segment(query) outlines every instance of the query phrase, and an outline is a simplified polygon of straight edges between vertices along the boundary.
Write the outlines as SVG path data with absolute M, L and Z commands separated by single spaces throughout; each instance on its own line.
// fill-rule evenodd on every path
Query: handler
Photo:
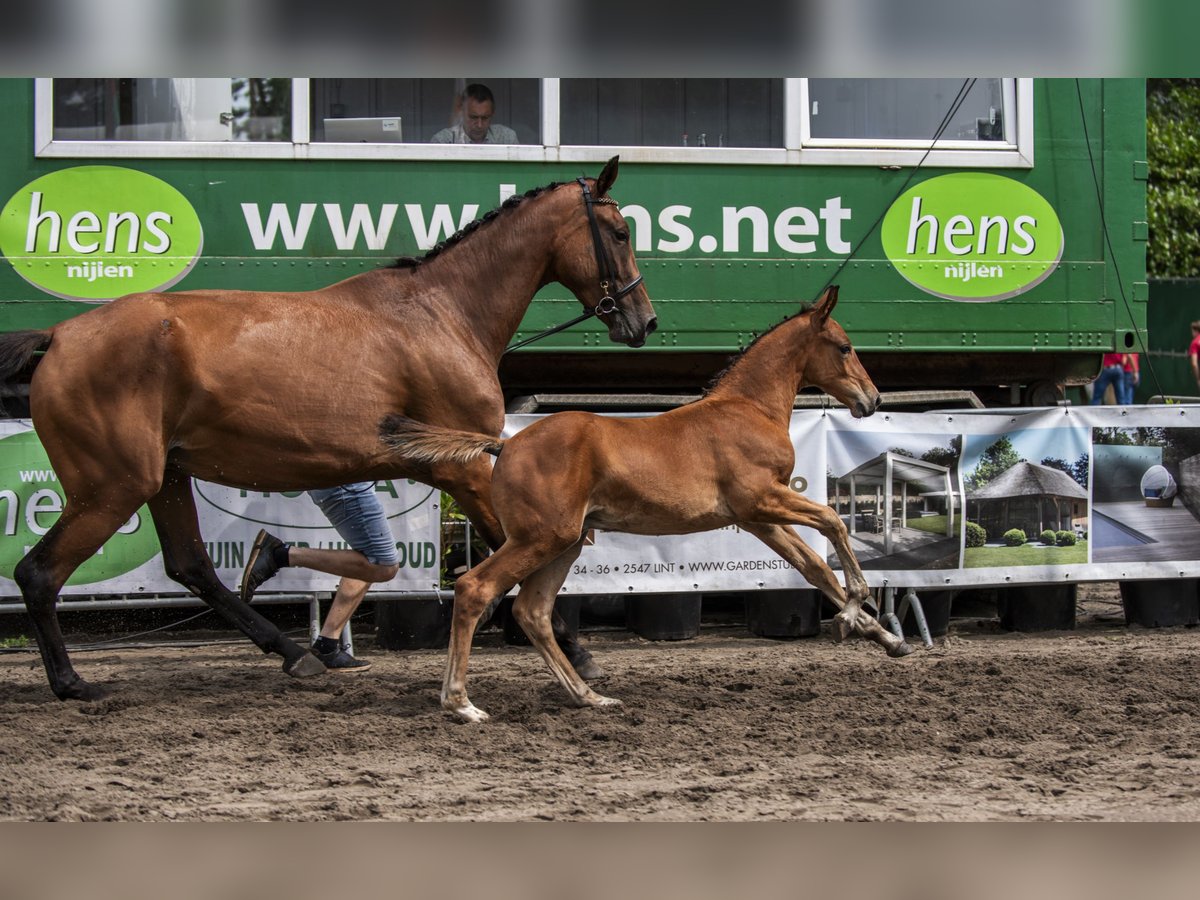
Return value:
M 298 566 L 342 576 L 320 633 L 312 646 L 313 652 L 329 670 L 339 673 L 365 671 L 372 664 L 367 660 L 357 659 L 340 645 L 340 635 L 372 584 L 392 580 L 399 570 L 399 555 L 385 513 L 375 493 L 375 481 L 350 484 L 334 488 L 308 491 L 309 496 L 318 506 L 351 549 L 318 549 L 289 545 L 263 529 L 256 536 L 241 582 L 241 598 L 248 603 L 259 587 L 285 566 Z

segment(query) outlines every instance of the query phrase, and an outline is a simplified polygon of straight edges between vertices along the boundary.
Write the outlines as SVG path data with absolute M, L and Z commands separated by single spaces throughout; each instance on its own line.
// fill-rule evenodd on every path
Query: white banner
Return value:
M 195 480 L 193 487 L 202 536 L 221 582 L 236 590 L 252 543 L 260 527 L 286 541 L 321 548 L 345 548 L 345 544 L 305 492 L 254 493 Z M 12 578 L 14 566 L 56 520 L 63 507 L 62 489 L 28 421 L 0 421 L 0 525 L 4 529 L 0 546 L 0 598 L 21 596 Z M 440 570 L 439 492 L 429 486 L 403 479 L 376 482 L 376 492 L 388 517 L 401 561 L 396 579 L 373 586 L 374 591 L 425 591 L 437 588 Z M 165 575 L 157 537 L 145 506 L 96 555 L 82 565 L 63 590 L 63 594 L 184 594 L 184 589 Z M 332 591 L 338 577 L 299 567 L 286 567 L 264 586 L 264 592 Z
M 855 421 L 845 410 L 796 410 L 790 427 L 797 460 L 790 485 L 813 500 L 834 506 L 851 533 L 852 546 L 871 586 L 932 588 L 1032 583 L 1200 577 L 1200 406 L 1108 407 L 886 414 Z M 601 594 L 640 592 L 738 591 L 808 587 L 800 575 L 754 538 L 733 527 L 703 534 L 651 537 L 600 532 L 580 556 L 563 589 L 568 593 Z M 342 544 L 305 493 L 260 495 L 198 482 L 195 490 L 204 538 L 223 582 L 235 587 L 257 528 L 266 527 L 284 539 L 326 548 Z M 63 509 L 54 473 L 27 422 L 0 422 L 0 596 L 17 596 L 12 568 Z M 378 484 L 403 561 L 399 577 L 381 590 L 431 590 L 437 585 L 440 560 L 438 494 L 426 486 L 402 480 Z M 72 578 L 68 594 L 181 593 L 163 572 L 153 531 L 144 509 Z M 291 567 L 271 581 L 273 591 L 332 590 L 335 578 Z M 810 529 L 799 529 L 804 541 L 839 569 L 826 541 Z M 507 435 L 541 417 L 509 416 Z M 664 464 L 687 465 L 687 459 L 670 459 Z
M 973 410 L 925 413 L 881 413 L 858 421 L 843 409 L 794 411 L 790 429 L 797 456 L 791 486 L 814 500 L 834 506 L 851 533 L 851 543 L 870 585 L 925 588 L 1200 576 L 1200 406 L 1111 407 L 1022 410 Z M 733 527 L 702 534 L 652 537 L 597 532 L 594 546 L 585 547 L 563 589 L 571 593 L 725 591 L 809 587 L 803 578 L 757 540 Z M 799 534 L 838 571 L 841 567 L 825 540 L 807 528 Z M 509 416 L 506 434 L 520 430 L 539 416 Z M 684 458 L 666 464 L 687 465 Z

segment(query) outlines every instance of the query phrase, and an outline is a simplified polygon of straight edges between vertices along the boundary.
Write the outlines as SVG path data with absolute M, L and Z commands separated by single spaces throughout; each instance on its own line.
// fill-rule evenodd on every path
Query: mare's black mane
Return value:
M 448 249 L 460 243 L 484 225 L 493 221 L 504 212 L 512 209 L 526 201 L 561 186 L 564 182 L 553 182 L 542 187 L 532 189 L 521 195 L 515 195 L 504 201 L 501 205 L 468 224 L 458 231 L 433 247 L 421 257 L 400 257 L 388 268 L 399 269 L 413 269 L 438 256 Z

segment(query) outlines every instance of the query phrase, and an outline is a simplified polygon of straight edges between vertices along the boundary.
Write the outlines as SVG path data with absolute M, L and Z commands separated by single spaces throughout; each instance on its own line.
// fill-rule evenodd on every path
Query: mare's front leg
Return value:
M 470 464 L 435 466 L 431 474 L 431 483 L 451 494 L 490 548 L 495 551 L 504 543 L 505 537 L 491 501 L 491 464 L 485 459 L 480 459 Z M 552 610 L 551 622 L 554 638 L 578 674 L 587 681 L 602 677 L 603 671 L 557 611 Z M 481 617 L 486 617 L 500 600 L 501 594 L 491 600 L 491 607 Z
M 225 587 L 218 578 L 202 539 L 189 476 L 173 468 L 168 468 L 160 491 L 148 503 L 162 551 L 165 570 L 168 576 L 185 586 L 249 638 L 266 653 L 276 652 L 283 657 L 283 669 L 290 676 L 299 678 L 322 674 L 326 667 L 308 650 L 301 647 L 280 632 L 277 627 L 254 610 L 235 592 Z

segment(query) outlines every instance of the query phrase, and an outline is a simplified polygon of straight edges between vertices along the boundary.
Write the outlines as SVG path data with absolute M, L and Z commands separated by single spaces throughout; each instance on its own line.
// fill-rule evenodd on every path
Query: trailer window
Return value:
M 541 95 L 539 79 L 473 77 L 456 79 L 352 78 L 312 78 L 310 92 L 312 135 L 313 142 L 360 143 L 467 143 L 472 128 L 462 128 L 464 92 L 468 92 L 466 105 L 478 114 L 490 102 L 492 116 L 486 132 L 486 143 L 541 144 Z
M 560 136 L 562 146 L 615 146 L 693 148 L 783 148 L 783 79 L 656 79 L 562 79 L 560 94 Z
M 291 79 L 280 78 L 111 78 L 107 79 L 55 79 L 53 83 L 53 138 L 58 141 L 289 141 L 291 137 Z

